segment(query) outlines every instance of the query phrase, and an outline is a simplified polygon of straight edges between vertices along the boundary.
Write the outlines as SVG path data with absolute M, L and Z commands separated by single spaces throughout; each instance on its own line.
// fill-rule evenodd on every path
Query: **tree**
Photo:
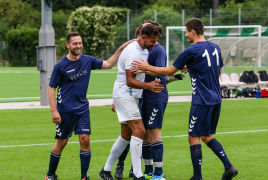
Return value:
M 67 27 L 70 32 L 73 31 L 79 32 L 82 36 L 83 44 L 85 53 L 97 57 L 101 57 L 102 50 L 105 50 L 113 46 L 113 40 L 117 25 L 125 18 L 128 9 L 113 8 L 109 8 L 100 6 L 95 6 L 91 8 L 83 6 L 79 8 L 71 14 L 69 21 L 68 19 Z

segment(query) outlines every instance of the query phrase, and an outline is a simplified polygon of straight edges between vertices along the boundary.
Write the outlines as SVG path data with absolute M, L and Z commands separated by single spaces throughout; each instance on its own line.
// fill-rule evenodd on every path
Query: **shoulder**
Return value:
M 67 62 L 67 57 L 66 56 L 64 57 L 55 64 L 54 69 L 61 69 L 62 68 L 66 65 L 68 61 Z

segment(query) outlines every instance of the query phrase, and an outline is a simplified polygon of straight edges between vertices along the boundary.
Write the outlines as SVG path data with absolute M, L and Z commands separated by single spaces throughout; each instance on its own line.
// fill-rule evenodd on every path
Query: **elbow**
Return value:
M 126 82 L 128 87 L 133 87 L 133 84 L 131 80 L 127 80 Z
M 173 74 L 174 73 L 168 72 L 167 71 L 166 76 L 172 76 Z

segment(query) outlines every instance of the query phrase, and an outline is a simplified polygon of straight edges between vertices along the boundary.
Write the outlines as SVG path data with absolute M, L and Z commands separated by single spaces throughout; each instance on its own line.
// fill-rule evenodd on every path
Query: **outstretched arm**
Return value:
M 103 69 L 110 69 L 116 64 L 121 53 L 126 46 L 130 43 L 136 40 L 131 40 L 127 42 L 120 46 L 117 50 L 107 61 L 103 61 L 102 68 Z
M 143 72 L 145 73 L 152 76 L 165 76 L 163 75 L 170 76 L 174 74 L 174 73 L 178 71 L 178 69 L 173 66 L 173 65 L 169 67 L 157 67 L 149 65 L 146 61 L 142 59 L 142 62 L 135 60 L 133 61 L 132 66 L 130 70 L 132 71 L 130 72 L 137 73 Z

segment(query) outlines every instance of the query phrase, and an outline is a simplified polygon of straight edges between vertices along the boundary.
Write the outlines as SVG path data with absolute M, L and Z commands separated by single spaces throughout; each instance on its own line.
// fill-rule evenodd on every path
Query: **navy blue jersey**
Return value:
M 183 51 L 177 58 L 174 62 L 173 66 L 180 70 L 181 70 L 186 64 L 191 78 L 192 91 L 193 89 L 192 96 L 192 105 L 196 104 L 203 105 L 214 105 L 222 102 L 219 81 L 220 69 L 222 68 L 223 64 L 221 56 L 221 52 L 217 44 L 207 41 L 203 42 L 198 42 Z
M 88 101 L 86 97 L 91 71 L 95 69 L 101 69 L 103 61 L 97 59 L 91 56 L 81 54 L 80 59 L 76 61 L 72 61 L 65 57 L 58 62 L 55 66 L 52 73 L 50 81 L 49 86 L 57 88 L 58 86 L 57 99 L 57 107 L 58 111 L 64 112 L 68 112 L 77 110 L 82 108 L 88 106 Z
M 160 93 L 155 93 L 149 90 L 144 89 L 143 94 L 143 95 L 144 102 L 150 102 L 148 103 L 159 101 L 157 102 L 162 102 L 167 103 L 168 99 L 168 92 L 166 86 L 166 76 L 156 76 L 158 77 L 148 75 L 146 74 L 145 78 L 145 82 L 150 82 L 156 80 L 160 80 L 161 82 L 159 83 L 165 87 L 163 91 Z M 166 53 L 164 47 L 159 44 L 156 44 L 150 52 L 149 50 L 148 64 L 153 66 L 160 67 L 166 67 L 166 62 L 167 58 Z

